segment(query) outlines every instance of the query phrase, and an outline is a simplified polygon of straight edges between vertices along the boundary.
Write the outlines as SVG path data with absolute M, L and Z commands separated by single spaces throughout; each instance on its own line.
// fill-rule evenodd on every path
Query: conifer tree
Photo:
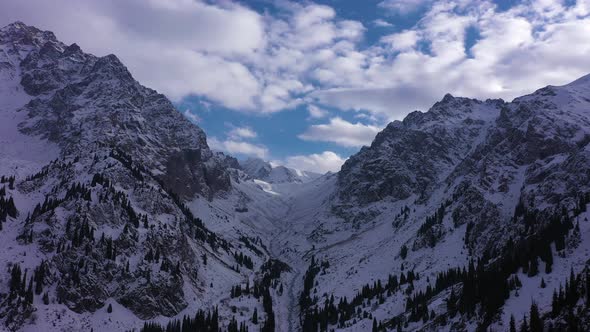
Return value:
M 258 324 L 258 315 L 257 308 L 255 308 L 252 316 L 252 323 L 254 324 Z
M 33 288 L 34 278 L 32 275 L 29 282 L 29 285 L 25 295 L 25 300 L 30 304 L 34 303 L 33 302 L 34 296 Z
M 539 313 L 537 304 L 534 301 L 531 305 L 530 312 L 530 332 L 543 332 L 543 322 L 541 318 Z
M 404 244 L 401 248 L 400 252 L 400 256 L 403 260 L 404 259 L 407 257 L 408 249 L 406 245 Z
M 538 262 L 537 257 L 533 257 L 530 262 L 528 273 L 529 278 L 530 277 L 535 276 L 537 275 L 539 271 L 538 266 Z

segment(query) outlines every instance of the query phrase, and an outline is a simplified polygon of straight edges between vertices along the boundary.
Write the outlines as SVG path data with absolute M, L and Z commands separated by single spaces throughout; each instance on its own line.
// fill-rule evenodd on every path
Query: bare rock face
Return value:
M 216 193 L 227 190 L 231 185 L 225 166 L 210 159 L 211 162 L 204 158 L 201 150 L 192 149 L 192 150 L 185 149 L 177 152 L 170 156 L 166 163 L 166 173 L 162 176 L 162 180 L 170 185 L 175 191 L 179 195 L 183 197 L 190 197 L 196 193 L 200 193 L 207 197 L 211 198 Z M 208 151 L 203 152 L 208 153 Z
M 167 174 L 162 178 L 184 184 L 178 187 L 180 193 L 185 199 L 198 194 L 209 198 L 218 193 L 229 190 L 229 175 L 222 166 L 218 166 L 207 144 L 203 131 L 183 117 L 164 96 L 139 84 L 114 54 L 99 58 L 82 52 L 76 44 L 67 46 L 57 40 L 53 34 L 20 24 L 6 27 L 0 37 L 5 45 L 9 45 L 15 54 L 12 65 L 18 65 L 21 73 L 21 83 L 27 93 L 38 98 L 33 99 L 23 111 L 28 112 L 29 120 L 19 126 L 22 131 L 31 135 L 39 135 L 57 143 L 68 153 L 78 153 L 90 146 L 107 145 L 116 146 L 153 173 Z M 197 163 L 179 166 L 182 162 Z
M 361 204 L 371 203 L 388 197 L 400 200 L 416 195 L 423 199 L 427 198 L 430 193 L 469 152 L 473 142 L 486 131 L 490 120 L 499 110 L 502 105 L 502 101 L 489 101 L 485 102 L 464 98 L 457 98 L 447 95 L 442 101 L 434 105 L 430 111 L 425 113 L 417 112 L 411 113 L 402 121 L 393 122 L 377 135 L 370 147 L 363 147 L 360 152 L 347 160 L 339 173 L 340 195 L 343 201 L 355 201 Z

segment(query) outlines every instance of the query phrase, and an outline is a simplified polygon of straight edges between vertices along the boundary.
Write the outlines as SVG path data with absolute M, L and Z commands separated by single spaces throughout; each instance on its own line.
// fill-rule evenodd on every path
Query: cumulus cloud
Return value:
M 365 145 L 369 145 L 381 128 L 371 125 L 365 125 L 361 123 L 350 123 L 338 117 L 332 119 L 326 124 L 312 125 L 303 133 L 298 136 L 301 139 L 309 141 L 318 141 L 331 142 L 344 147 L 359 147 Z
M 224 140 L 220 140 L 214 137 L 210 137 L 212 138 L 208 138 L 208 144 L 212 150 L 226 152 L 233 155 L 252 156 L 257 157 L 262 159 L 266 159 L 269 155 L 269 151 L 265 146 L 251 143 L 249 142 L 239 141 L 231 139 Z
M 428 1 L 426 0 L 384 0 L 377 5 L 382 8 L 386 9 L 396 14 L 405 15 L 415 11 L 422 5 Z
M 438 84 L 435 82 L 420 82 L 424 85 L 416 84 L 401 85 L 388 88 L 348 88 L 342 89 L 336 88 L 317 91 L 309 96 L 323 104 L 327 104 L 345 110 L 352 110 L 357 111 L 364 110 L 368 110 L 379 115 L 383 115 L 390 120 L 400 120 L 412 110 L 417 110 L 426 108 L 431 105 L 431 101 L 437 94 L 435 91 L 436 87 L 431 87 L 430 84 Z
M 248 127 L 235 127 L 228 132 L 228 136 L 235 139 L 239 139 L 243 138 L 248 139 L 255 138 L 258 136 L 256 132 L 250 128 Z
M 381 38 L 380 42 L 388 44 L 389 48 L 394 51 L 402 51 L 411 49 L 415 47 L 417 43 L 418 39 L 418 32 L 411 30 L 407 30 L 402 32 L 388 35 Z
M 308 105 L 307 110 L 308 108 L 309 116 L 310 118 L 317 119 L 326 117 L 328 114 L 329 113 L 325 110 L 317 106 L 313 105 Z
M 287 157 L 284 163 L 287 167 L 319 173 L 334 172 L 339 171 L 341 166 L 345 161 L 346 159 L 331 151 L 325 151 L 318 154 L 298 155 Z
M 311 92 L 308 99 L 345 110 L 366 110 L 384 115 L 390 119 L 400 119 L 415 109 L 425 110 L 447 92 L 457 95 L 478 98 L 503 98 L 508 100 L 533 91 L 542 86 L 565 84 L 590 72 L 590 64 L 584 59 L 590 50 L 590 8 L 585 1 L 579 1 L 574 5 L 567 7 L 556 1 L 531 1 L 500 12 L 492 1 L 469 2 L 457 0 L 435 1 L 413 28 L 382 37 L 379 44 L 361 52 L 364 56 L 363 60 L 343 70 L 335 68 L 333 62 L 315 70 L 324 86 Z M 477 31 L 477 37 L 467 42 L 466 29 Z
M 228 153 L 233 155 L 257 157 L 263 159 L 269 158 L 270 154 L 268 149 L 265 145 L 254 142 L 258 135 L 252 128 L 245 126 L 235 126 L 229 123 L 227 124 L 230 128 L 224 135 L 225 138 L 214 137 L 208 138 L 208 143 L 211 149 Z
M 373 25 L 377 27 L 393 27 L 393 24 L 382 19 L 377 19 L 373 21 Z

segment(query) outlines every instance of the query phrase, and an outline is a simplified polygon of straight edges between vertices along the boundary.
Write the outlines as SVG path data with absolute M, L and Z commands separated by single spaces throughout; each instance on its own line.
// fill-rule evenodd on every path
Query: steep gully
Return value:
M 303 286 L 303 277 L 308 265 L 306 258 L 321 248 L 316 248 L 309 242 L 305 233 L 299 229 L 310 222 L 313 212 L 305 209 L 304 191 L 300 190 L 299 185 L 291 185 L 287 188 L 280 188 L 278 195 L 268 195 L 266 201 L 256 203 L 261 206 L 276 206 L 272 209 L 262 208 L 258 217 L 265 218 L 273 227 L 264 231 L 270 256 L 287 264 L 291 269 L 289 273 L 283 273 L 281 277 L 285 286 L 283 295 L 279 297 L 273 297 L 273 306 L 275 310 L 275 318 L 277 331 L 286 332 L 300 331 L 300 320 L 299 299 Z
M 286 332 L 301 331 L 299 300 L 303 287 L 303 277 L 308 268 L 311 255 L 320 256 L 325 252 L 346 245 L 362 236 L 362 232 L 337 242 L 323 245 L 310 241 L 308 235 L 318 226 L 317 222 L 322 219 L 323 214 L 329 206 L 334 186 L 332 181 L 336 178 L 327 178 L 300 184 L 272 185 L 274 194 L 267 195 L 264 199 L 256 201 L 258 212 L 255 218 L 264 218 L 272 228 L 263 231 L 264 235 L 271 256 L 289 265 L 291 272 L 282 274 L 282 278 L 285 288 L 282 296 L 273 298 L 277 331 Z

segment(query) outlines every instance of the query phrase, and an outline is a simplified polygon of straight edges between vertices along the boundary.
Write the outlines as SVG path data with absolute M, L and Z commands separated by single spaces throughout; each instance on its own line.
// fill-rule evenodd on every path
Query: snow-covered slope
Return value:
M 574 299 L 567 305 L 552 307 L 552 293 L 568 283 L 576 286 L 575 292 L 590 292 L 582 283 L 590 280 L 586 275 L 590 241 L 584 234 L 589 226 L 585 210 L 590 198 L 590 82 L 587 76 L 565 86 L 544 88 L 510 102 L 499 100 L 480 101 L 447 95 L 427 112 L 413 112 L 402 121 L 391 122 L 375 139 L 372 144 L 347 160 L 338 174 L 329 203 L 308 215 L 292 219 L 309 244 L 300 251 L 311 265 L 311 256 L 315 255 L 315 267 L 310 267 L 312 282 L 308 289 L 307 314 L 303 324 L 317 323 L 351 331 L 373 329 L 373 317 L 378 328 L 409 330 L 473 330 L 480 329 L 507 330 L 511 314 L 519 323 L 535 301 L 546 323 L 561 328 L 574 325 L 583 331 L 589 328 L 588 315 L 568 316 L 567 310 L 585 310 L 588 300 Z M 400 276 L 407 280 L 410 271 L 416 280 L 400 285 Z M 570 268 L 578 281 L 571 283 Z M 327 312 L 315 314 L 314 307 Z

